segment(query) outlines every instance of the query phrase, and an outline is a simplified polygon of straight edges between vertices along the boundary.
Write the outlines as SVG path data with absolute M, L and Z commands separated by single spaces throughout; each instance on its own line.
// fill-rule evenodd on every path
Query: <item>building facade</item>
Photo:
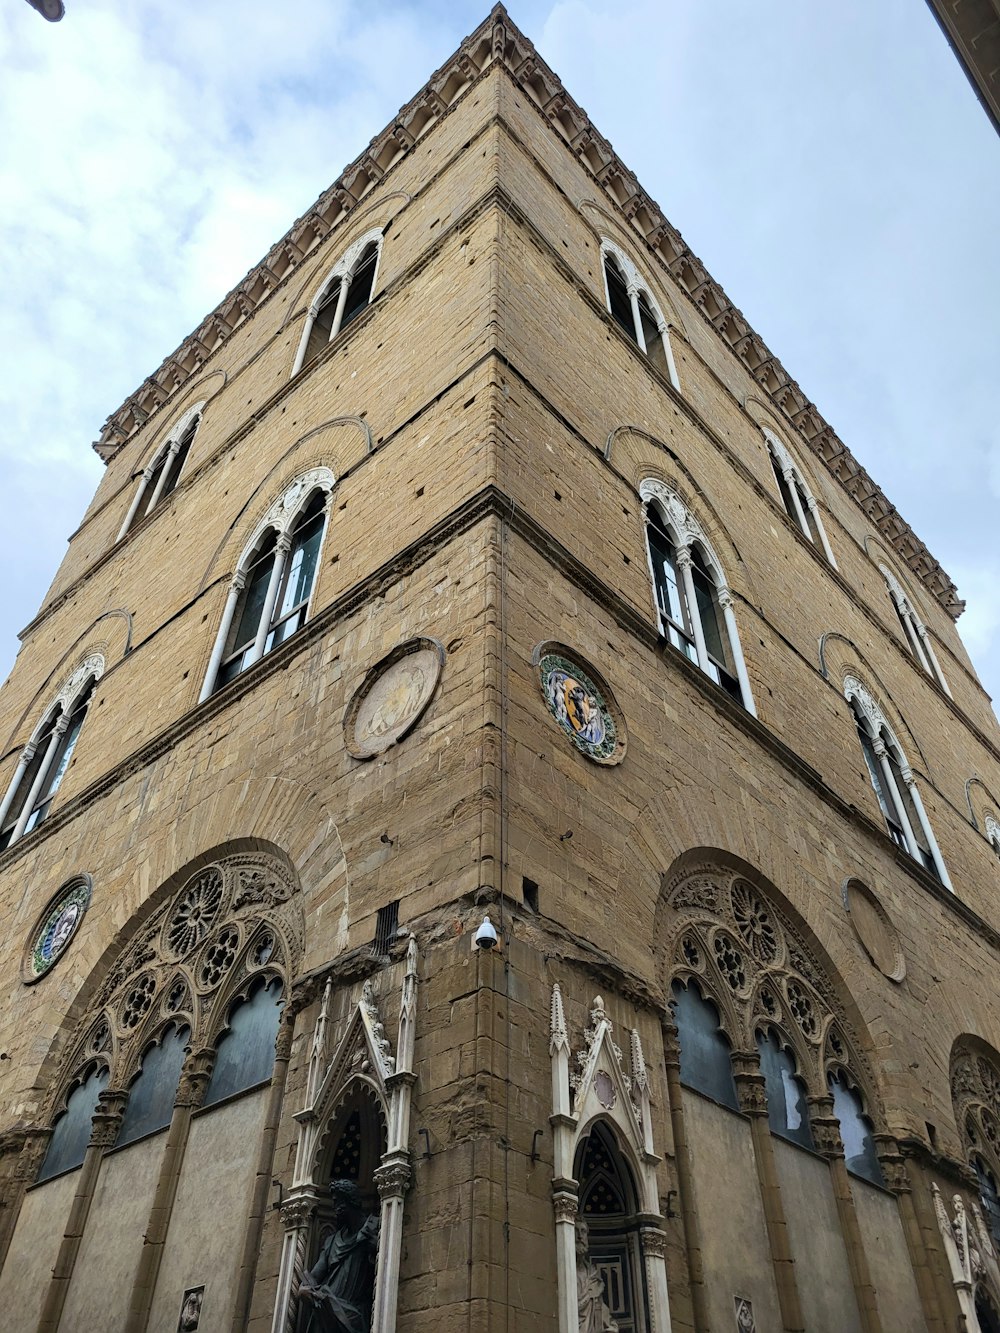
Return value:
M 827 1333 L 995 1333 L 1000 1292 L 1000 1009 L 995 898 L 1000 887 L 1000 734 L 954 624 L 963 607 L 949 579 L 499 6 L 366 151 L 107 423 L 96 446 L 107 470 L 1 693 L 0 893 L 4 902 L 0 1322 L 11 1330 L 416 1330 Z

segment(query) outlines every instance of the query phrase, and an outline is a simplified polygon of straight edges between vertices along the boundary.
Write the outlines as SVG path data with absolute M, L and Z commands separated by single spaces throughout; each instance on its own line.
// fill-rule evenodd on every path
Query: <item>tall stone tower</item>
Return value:
M 962 606 L 948 577 L 499 6 L 366 151 L 109 419 L 96 446 L 107 470 L 3 689 L 0 806 L 3 1006 L 0 1325 L 7 1331 L 528 1333 L 792 1333 L 997 1331 L 1000 1153 L 1000 734 L 954 625 Z

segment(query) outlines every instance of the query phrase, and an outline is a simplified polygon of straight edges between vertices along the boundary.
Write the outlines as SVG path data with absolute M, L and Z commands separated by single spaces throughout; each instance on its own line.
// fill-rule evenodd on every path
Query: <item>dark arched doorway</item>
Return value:
M 603 1280 L 607 1305 L 621 1333 L 646 1333 L 649 1326 L 647 1312 L 648 1306 L 638 1218 L 638 1195 L 633 1174 L 620 1149 L 613 1128 L 602 1121 L 596 1121 L 577 1149 L 574 1172 L 579 1185 L 579 1214 L 587 1224 L 589 1232 L 588 1258 Z

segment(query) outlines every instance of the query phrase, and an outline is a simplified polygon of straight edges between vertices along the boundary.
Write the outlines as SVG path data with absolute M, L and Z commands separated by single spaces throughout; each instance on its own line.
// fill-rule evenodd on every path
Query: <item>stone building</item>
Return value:
M 714 280 L 500 6 L 386 129 L 108 421 L 96 446 L 107 469 L 1 694 L 0 889 L 4 901 L 0 1324 L 5 1329 L 312 1333 L 343 1326 L 385 1333 L 798 1330 L 820 1333 L 996 1333 L 1000 1280 L 1000 1007 L 995 903 L 1000 882 L 1000 734 L 954 624 L 963 607 L 947 575 Z

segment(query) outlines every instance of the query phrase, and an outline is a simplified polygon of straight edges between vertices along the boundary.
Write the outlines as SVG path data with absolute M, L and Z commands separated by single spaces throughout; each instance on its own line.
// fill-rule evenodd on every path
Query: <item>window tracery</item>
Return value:
M 968 1161 L 976 1175 L 980 1200 L 989 1230 L 995 1244 L 1000 1250 L 1000 1196 L 997 1191 L 1000 1180 L 1000 1055 L 979 1041 L 972 1039 L 960 1039 L 953 1051 L 951 1063 L 951 1092 L 956 1121 L 964 1142 Z
M 218 1073 L 212 1074 L 216 1101 L 270 1077 L 280 1001 L 303 948 L 302 917 L 291 872 L 273 857 L 235 853 L 200 869 L 137 930 L 111 967 L 66 1056 L 59 1085 L 82 1104 L 82 1087 L 93 1104 L 103 1087 L 129 1089 L 119 1140 L 122 1144 L 169 1123 L 184 1055 L 190 1050 L 215 1051 Z M 87 1145 L 92 1106 L 71 1145 L 58 1148 L 59 1171 L 79 1164 Z M 70 1131 L 59 1131 L 65 1113 L 55 1121 L 51 1143 L 66 1142 Z M 48 1164 L 56 1149 L 51 1147 L 40 1179 L 55 1173 Z M 67 1105 L 66 1092 L 55 1105 Z
M 913 602 L 892 570 L 885 563 L 879 563 L 879 569 L 885 581 L 893 607 L 911 653 L 926 673 L 951 697 L 951 692 L 938 661 L 930 636 L 914 607 Z
M 918 787 L 901 747 L 882 710 L 866 687 L 855 676 L 847 675 L 843 683 L 844 694 L 851 707 L 870 780 L 892 840 L 940 880 L 945 887 L 952 889 L 950 879 L 924 808 Z
M 660 633 L 749 712 L 756 714 L 733 609 L 733 599 L 720 564 L 698 521 L 673 490 L 653 478 L 642 482 L 639 489 L 644 504 L 647 548 Z
M 299 476 L 267 512 L 241 556 L 231 586 L 200 696 L 201 701 L 232 680 L 296 632 L 307 620 L 335 479 L 329 468 L 317 467 Z
M 809 1147 L 813 1144 L 805 1098 L 835 1098 L 843 1136 L 858 1146 L 846 1164 L 852 1172 L 883 1183 L 871 1139 L 874 1080 L 870 1066 L 852 1033 L 847 1014 L 823 965 L 778 904 L 761 887 L 734 871 L 709 865 L 688 869 L 665 887 L 665 898 L 679 915 L 667 946 L 668 971 L 674 998 L 693 991 L 717 1005 L 718 1026 L 736 1052 L 759 1050 L 772 1129 Z M 686 1016 L 675 1006 L 683 1071 Z M 869 1143 L 862 1153 L 865 1132 Z
M 102 654 L 96 653 L 87 657 L 69 677 L 21 753 L 16 769 L 0 804 L 0 851 L 39 825 L 46 817 L 71 761 L 97 682 L 104 673 L 105 660 Z
M 762 427 L 775 479 L 785 511 L 807 540 L 822 550 L 828 562 L 836 568 L 836 562 L 825 531 L 819 506 L 808 485 L 801 470 L 796 464 L 784 443 L 768 427 Z
M 325 279 L 309 308 L 292 373 L 296 374 L 369 305 L 372 299 L 383 239 L 383 229 L 377 228 L 367 232 L 351 244 Z
M 607 307 L 612 317 L 625 334 L 663 375 L 668 378 L 675 389 L 680 388 L 670 343 L 669 327 L 652 292 L 633 262 L 620 247 L 605 238 L 600 245 Z
M 118 542 L 158 507 L 177 486 L 200 423 L 205 404 L 201 402 L 189 409 L 176 424 L 162 445 L 155 453 L 150 464 L 139 473 L 139 481 L 128 511 L 116 538 Z

